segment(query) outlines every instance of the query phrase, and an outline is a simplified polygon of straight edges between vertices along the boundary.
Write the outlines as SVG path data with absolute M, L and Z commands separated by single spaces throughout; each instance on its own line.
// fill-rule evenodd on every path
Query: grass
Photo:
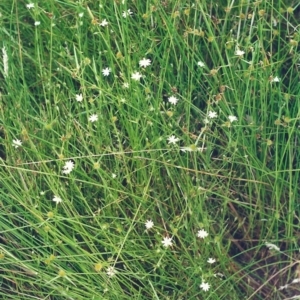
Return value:
M 2 0 L 0 4 L 0 21 L 2 57 L 0 61 L 0 132 L 1 136 L 0 201 L 0 261 L 1 271 L 0 294 L 3 299 L 77 299 L 290 299 L 300 294 L 294 280 L 299 278 L 299 144 L 299 7 L 298 2 L 274 1 L 191 1 L 187 0 L 157 1 L 92 1 L 54 0 L 34 2 L 34 7 L 26 7 L 30 2 Z M 152 63 L 144 68 L 138 64 L 144 57 Z M 131 75 L 137 72 L 143 77 L 135 81 Z M 169 102 L 171 96 L 179 100 L 175 105 Z M 146 221 L 152 221 L 154 226 L 146 229 Z M 111 72 L 107 77 L 102 73 L 107 67 Z M 173 245 L 163 247 L 168 237 Z M 63 169 L 67 162 L 75 169 Z M 169 143 L 171 135 L 180 140 Z M 95 123 L 88 119 L 93 115 L 97 115 Z M 198 236 L 200 232 L 208 233 L 207 237 Z M 62 202 L 52 201 L 56 195 Z

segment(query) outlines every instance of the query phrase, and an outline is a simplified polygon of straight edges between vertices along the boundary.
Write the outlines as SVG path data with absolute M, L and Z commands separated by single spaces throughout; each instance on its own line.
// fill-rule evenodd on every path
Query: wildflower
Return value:
M 129 8 L 127 11 L 123 11 L 122 16 L 124 17 L 122 18 L 127 18 L 127 17 L 132 15 L 133 13 Z
M 97 114 L 93 114 L 89 117 L 89 121 L 91 122 L 95 122 L 99 119 L 98 118 Z
M 239 49 L 235 49 L 237 50 L 233 53 L 237 56 L 243 56 L 245 53 L 246 52 Z
M 18 139 L 14 139 L 16 140 L 13 140 L 12 145 L 14 148 L 18 148 L 18 147 L 22 146 L 22 141 Z
M 179 100 L 179 99 L 174 96 L 172 96 L 168 98 L 168 102 L 174 105 L 176 105 Z
M 82 12 L 78 14 L 79 18 L 82 18 L 84 14 L 83 12 Z
M 199 67 L 205 67 L 205 65 L 202 61 L 198 61 L 197 64 Z
M 40 21 L 35 21 L 34 24 L 34 26 L 39 26 L 40 25 Z
M 102 21 L 99 25 L 103 27 L 107 26 L 108 24 L 107 20 L 105 19 L 103 20 Z
M 34 3 L 30 3 L 25 6 L 29 9 L 34 8 Z
M 145 222 L 145 226 L 147 230 L 150 229 L 154 226 L 154 224 L 152 220 L 148 220 Z
M 176 136 L 172 135 L 169 137 L 168 137 L 167 141 L 168 139 L 168 144 L 175 144 L 181 139 L 174 137 Z
M 212 258 L 210 258 L 206 261 L 211 264 L 212 264 L 216 262 L 216 260 Z
M 277 76 L 275 77 L 270 80 L 271 84 L 273 82 L 280 82 L 281 79 Z
M 57 204 L 61 203 L 62 201 L 62 199 L 58 196 L 54 196 L 52 200 Z
M 143 59 L 139 61 L 140 68 L 141 67 L 147 68 L 146 67 L 151 65 L 151 60 L 149 59 L 143 58 Z
M 115 173 L 112 173 L 112 177 L 114 180 L 117 176 Z
M 102 72 L 104 76 L 109 76 L 109 75 L 111 71 L 111 69 L 107 67 L 108 68 L 103 69 Z
M 134 80 L 139 81 L 142 76 L 139 72 L 136 72 L 132 74 L 131 78 Z
M 197 233 L 197 237 L 204 239 L 205 238 L 208 236 L 208 232 L 203 229 L 199 230 Z
M 266 242 L 265 245 L 271 250 L 281 251 L 280 250 L 280 248 L 274 244 Z
M 210 289 L 210 285 L 207 283 L 203 281 L 200 286 L 200 288 L 204 291 L 208 291 Z
M 70 174 L 71 172 L 74 168 L 74 162 L 70 160 L 66 162 L 63 168 L 63 169 L 62 173 L 65 174 Z
M 162 241 L 163 246 L 166 248 L 172 246 L 172 238 L 166 237 L 165 237 L 164 238 Z
M 3 66 L 4 72 L 4 76 L 8 76 L 8 57 L 7 52 L 5 47 L 3 47 L 2 50 Z
M 106 273 L 110 278 L 114 276 L 115 276 L 116 272 L 115 268 L 113 266 L 109 266 L 106 271 Z
M 77 96 L 77 93 L 75 97 L 77 102 L 82 102 L 83 98 L 82 94 L 78 94 Z
M 129 88 L 129 83 L 125 82 L 123 84 L 123 88 L 125 89 Z
M 228 117 L 228 118 L 230 122 L 231 123 L 238 120 L 236 116 L 231 115 L 229 116 Z
M 217 117 L 217 113 L 212 111 L 209 111 L 208 113 L 208 117 L 211 119 L 216 118 Z

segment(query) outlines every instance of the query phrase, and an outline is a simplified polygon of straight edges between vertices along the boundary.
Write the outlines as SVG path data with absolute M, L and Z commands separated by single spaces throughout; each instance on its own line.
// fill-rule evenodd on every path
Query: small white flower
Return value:
M 166 248 L 172 246 L 172 238 L 166 237 L 165 237 L 164 238 L 162 241 L 163 246 Z
M 75 97 L 77 102 L 82 102 L 83 98 L 83 95 L 81 94 L 76 94 L 76 96 Z
M 70 174 L 71 172 L 74 168 L 74 162 L 70 160 L 64 163 L 66 164 L 63 166 L 63 170 L 62 173 L 65 174 Z
M 78 14 L 79 18 L 82 18 L 84 14 L 83 12 L 82 12 Z
M 97 114 L 93 114 L 89 117 L 89 121 L 92 122 L 96 122 L 98 119 L 98 115 Z
M 124 90 L 125 89 L 129 88 L 129 83 L 128 82 L 124 82 L 123 85 Z
M 39 21 L 35 21 L 34 24 L 34 26 L 39 26 L 41 22 Z
M 233 53 L 237 56 L 243 56 L 245 53 L 245 51 L 241 51 L 240 49 L 235 49 L 237 50 Z
M 231 123 L 238 120 L 236 116 L 230 115 L 229 114 L 228 118 Z
M 124 17 L 122 18 L 127 18 L 127 17 L 132 15 L 133 13 L 129 8 L 127 11 L 123 11 L 122 16 Z
M 143 59 L 139 61 L 140 68 L 141 67 L 147 68 L 146 67 L 151 65 L 151 60 L 149 59 L 143 58 Z
M 114 276 L 115 276 L 116 272 L 115 268 L 113 266 L 109 266 L 106 271 L 106 273 L 110 278 Z
M 107 67 L 108 68 L 103 69 L 102 72 L 104 76 L 109 76 L 109 75 L 111 71 L 111 69 Z
M 271 250 L 281 251 L 280 250 L 280 248 L 274 244 L 266 242 L 265 245 Z
M 29 9 L 34 8 L 34 3 L 30 3 L 25 6 Z
M 208 117 L 211 119 L 216 118 L 217 117 L 217 113 L 212 111 L 209 111 L 208 113 Z
M 211 264 L 212 264 L 216 262 L 216 260 L 212 258 L 210 258 L 206 261 Z
M 142 76 L 139 72 L 136 72 L 132 74 L 131 78 L 134 80 L 139 81 Z
M 112 173 L 112 177 L 114 180 L 117 176 L 115 173 Z
M 99 25 L 103 27 L 107 26 L 108 25 L 108 21 L 105 19 L 103 20 L 102 21 Z
M 53 201 L 57 204 L 61 203 L 62 201 L 62 199 L 58 196 L 55 195 L 53 198 Z
M 199 230 L 197 233 L 197 237 L 204 239 L 205 238 L 208 236 L 208 232 L 203 229 Z
M 271 82 L 280 82 L 281 79 L 277 76 L 273 78 L 272 77 Z
M 210 289 L 210 285 L 207 283 L 203 281 L 200 286 L 200 288 L 204 291 L 208 291 Z
M 145 226 L 147 230 L 150 229 L 154 226 L 154 224 L 152 220 L 148 220 L 145 222 Z
M 168 102 L 174 105 L 176 105 L 179 100 L 179 99 L 174 96 L 172 96 L 168 98 Z
M 168 144 L 175 144 L 181 139 L 174 137 L 176 136 L 172 135 L 169 137 L 168 137 L 167 141 L 168 139 Z
M 202 61 L 198 61 L 197 64 L 199 67 L 205 67 L 205 65 Z
M 22 146 L 22 141 L 18 139 L 16 139 L 12 141 L 12 145 L 14 148 L 18 148 L 18 147 Z

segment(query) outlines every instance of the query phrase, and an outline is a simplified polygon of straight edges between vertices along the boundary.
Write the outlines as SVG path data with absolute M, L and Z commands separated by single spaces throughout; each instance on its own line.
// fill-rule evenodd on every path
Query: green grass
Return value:
M 30 2 L 2 0 L 0 4 L 0 45 L 2 49 L 0 63 L 0 166 L 0 296 L 4 299 L 45 299 L 50 300 L 79 299 L 287 299 L 300 294 L 294 284 L 284 289 L 279 288 L 298 278 L 299 228 L 299 125 L 300 114 L 299 95 L 299 6 L 297 2 L 275 1 L 191 1 L 187 0 L 103 1 L 48 0 L 36 2 L 32 9 L 25 6 Z M 63 173 L 65 163 L 71 160 L 76 164 L 70 174 Z M 142 58 L 151 59 L 151 65 L 145 68 L 138 66 Z M 165 237 L 172 238 L 172 246 L 165 248 L 162 242 Z M 139 82 L 130 78 L 135 71 L 143 75 Z M 196 233 L 203 228 L 209 235 L 202 239 Z M 174 144 L 167 143 L 171 135 L 181 140 Z M 209 291 L 203 291 L 200 286 L 204 281 L 210 285 Z M 174 106 L 167 100 L 174 95 L 179 102 Z M 145 226 L 146 220 L 153 220 L 154 226 L 147 230 Z M 276 245 L 280 250 L 268 249 L 266 242 Z M 92 123 L 88 117 L 96 113 L 99 119 Z M 61 204 L 53 202 L 54 195 L 62 198 Z M 129 9 L 133 14 L 124 18 L 121 14 Z M 109 76 L 101 74 L 106 67 L 111 69 Z M 21 140 L 22 146 L 14 147 L 15 140 Z M 230 122 L 228 116 L 236 116 L 238 121 Z M 242 56 L 235 55 L 237 50 L 245 51 Z M 109 23 L 106 27 L 98 25 L 105 20 Z M 217 117 L 209 119 L 210 112 L 215 112 Z M 82 102 L 76 101 L 76 95 L 82 95 Z M 212 265 L 207 262 L 210 257 L 216 260 Z M 106 273 L 115 270 L 113 277 Z

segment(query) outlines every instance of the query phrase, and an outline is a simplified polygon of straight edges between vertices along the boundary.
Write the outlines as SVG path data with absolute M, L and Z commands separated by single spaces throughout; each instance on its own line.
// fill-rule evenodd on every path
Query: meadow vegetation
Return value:
M 22 1 L 0 0 L 0 232 L 0 298 L 5 299 L 23 300 L 102 299 L 172 299 L 176 300 L 211 299 L 293 299 L 300 294 L 299 243 L 299 137 L 300 124 L 299 77 L 300 6 L 297 1 L 199 0 L 101 0 L 70 0 Z

